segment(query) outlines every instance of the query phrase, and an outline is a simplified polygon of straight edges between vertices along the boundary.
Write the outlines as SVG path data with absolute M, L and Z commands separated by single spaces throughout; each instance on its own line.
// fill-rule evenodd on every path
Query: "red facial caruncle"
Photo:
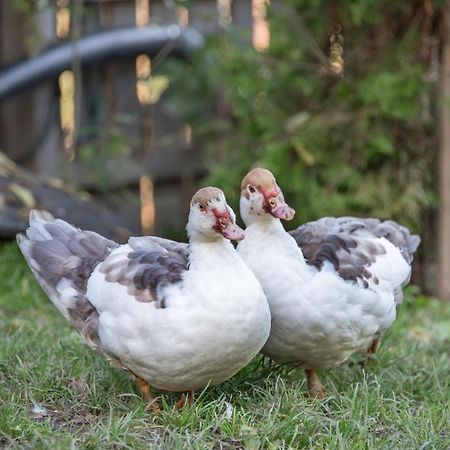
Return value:
M 260 190 L 263 196 L 263 208 L 266 212 L 271 213 L 272 208 L 276 206 L 275 204 L 276 200 L 275 200 L 279 193 L 282 196 L 280 189 L 278 187 L 278 190 L 274 188 L 275 189 L 273 189 L 269 191 L 262 189 Z
M 279 219 L 290 220 L 294 217 L 295 210 L 292 208 L 285 202 L 283 194 L 280 188 L 277 186 L 269 191 L 260 190 L 263 196 L 263 209 L 274 217 Z
M 245 235 L 244 231 L 235 223 L 227 207 L 225 210 L 220 211 L 216 208 L 213 208 L 212 211 L 216 219 L 216 222 L 213 228 L 215 231 L 223 235 L 225 238 L 238 241 L 243 239 Z

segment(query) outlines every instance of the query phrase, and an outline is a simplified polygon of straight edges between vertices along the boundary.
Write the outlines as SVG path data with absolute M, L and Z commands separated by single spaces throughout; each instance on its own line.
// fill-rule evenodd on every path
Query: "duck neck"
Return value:
M 268 214 L 258 219 L 247 224 L 246 230 L 252 230 L 265 233 L 272 234 L 284 234 L 286 233 L 280 219 L 275 218 Z
M 221 238 L 213 241 L 191 240 L 189 244 L 189 269 L 202 270 L 214 269 L 216 265 L 222 265 L 231 259 L 233 259 L 237 256 L 234 248 L 230 241 L 224 238 Z
M 254 222 L 247 226 L 246 231 L 246 237 L 243 242 L 248 244 L 256 242 L 271 242 L 276 247 L 276 251 L 295 258 L 300 264 L 306 267 L 306 263 L 302 251 L 293 238 L 284 228 L 280 220 L 268 215 L 262 219 Z

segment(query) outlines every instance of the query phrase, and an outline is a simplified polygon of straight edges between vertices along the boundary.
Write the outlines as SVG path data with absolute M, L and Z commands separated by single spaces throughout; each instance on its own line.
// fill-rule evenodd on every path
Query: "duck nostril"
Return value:
M 227 224 L 227 221 L 225 219 L 221 218 L 220 217 L 219 222 L 220 226 L 223 228 L 225 228 Z

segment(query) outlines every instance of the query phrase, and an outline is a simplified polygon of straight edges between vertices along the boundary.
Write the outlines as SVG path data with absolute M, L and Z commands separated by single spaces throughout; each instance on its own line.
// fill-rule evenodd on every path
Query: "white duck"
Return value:
M 227 204 L 223 192 L 216 188 L 208 187 L 199 190 L 192 199 L 187 227 L 189 245 L 154 237 L 131 238 L 126 245 L 120 245 L 93 232 L 80 230 L 46 213 L 34 211 L 30 216 L 30 225 L 25 234 L 17 237 L 22 252 L 36 278 L 53 303 L 90 346 L 106 357 L 134 374 L 144 397 L 154 409 L 158 409 L 149 385 L 161 390 L 190 392 L 203 387 L 224 382 L 247 364 L 260 350 L 266 341 L 270 331 L 270 311 L 264 294 L 256 278 L 237 253 L 228 239 L 241 240 L 245 233 L 236 225 L 234 212 Z
M 402 299 L 402 288 L 410 279 L 412 258 L 420 242 L 419 237 L 411 235 L 407 229 L 392 221 L 381 222 L 377 219 L 361 219 L 349 217 L 336 218 L 328 217 L 301 226 L 289 234 L 285 231 L 279 219 L 293 219 L 294 210 L 287 205 L 272 173 L 268 170 L 257 168 L 248 173 L 242 181 L 240 204 L 241 215 L 247 227 L 245 240 L 238 244 L 238 252 L 253 271 L 263 287 L 271 310 L 272 324 L 270 336 L 262 352 L 276 362 L 306 368 L 310 395 L 323 397 L 324 390 L 314 369 L 332 367 L 344 361 L 355 352 L 362 351 L 370 353 L 376 350 L 379 337 L 393 322 Z

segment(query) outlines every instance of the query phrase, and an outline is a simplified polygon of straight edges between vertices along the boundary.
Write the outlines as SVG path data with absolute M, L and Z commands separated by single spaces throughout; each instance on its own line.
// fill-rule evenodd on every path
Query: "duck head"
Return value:
M 244 231 L 236 223 L 236 217 L 234 212 L 231 207 L 227 204 L 224 194 L 220 189 L 213 187 L 206 187 L 197 191 L 193 197 L 190 204 L 190 212 L 187 227 L 187 233 L 191 240 L 204 241 L 213 241 L 225 238 L 238 241 L 244 239 Z
M 240 208 L 241 216 L 247 226 L 255 222 L 269 217 L 273 217 L 277 219 L 292 220 L 296 211 L 286 203 L 282 192 L 276 182 L 274 175 L 268 170 L 260 168 L 255 168 L 248 173 L 244 178 L 241 184 Z

